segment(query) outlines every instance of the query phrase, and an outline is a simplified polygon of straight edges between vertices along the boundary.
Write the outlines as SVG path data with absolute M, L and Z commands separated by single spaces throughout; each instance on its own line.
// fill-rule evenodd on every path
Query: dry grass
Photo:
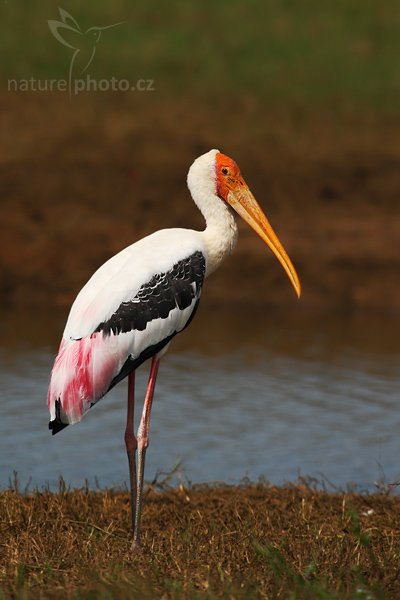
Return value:
M 399 499 L 384 493 L 369 495 L 318 491 L 302 485 L 279 488 L 264 484 L 236 486 L 178 488 L 160 492 L 150 488 L 145 502 L 143 518 L 143 553 L 131 553 L 129 538 L 129 498 L 127 492 L 111 490 L 97 492 L 84 489 L 70 491 L 61 483 L 58 494 L 46 490 L 23 494 L 12 488 L 0 493 L 0 597 L 11 598 L 217 598 L 399 598 L 400 594 L 398 572 L 400 545 L 400 522 Z

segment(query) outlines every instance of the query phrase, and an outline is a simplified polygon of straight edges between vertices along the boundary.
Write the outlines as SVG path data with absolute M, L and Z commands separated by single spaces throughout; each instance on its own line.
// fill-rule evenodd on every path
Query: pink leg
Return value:
M 140 549 L 140 524 L 143 489 L 145 458 L 146 451 L 149 444 L 149 428 L 152 404 L 155 386 L 160 360 L 155 356 L 152 360 L 147 390 L 140 424 L 138 430 L 138 471 L 135 515 L 134 538 L 134 545 L 136 549 Z
M 137 440 L 134 434 L 134 399 L 135 377 L 135 372 L 133 371 L 128 377 L 128 391 L 127 414 L 127 419 L 125 433 L 125 442 L 129 466 L 131 501 L 132 529 L 134 531 L 135 522 L 136 500 L 136 490 L 137 486 L 136 471 L 136 460 Z

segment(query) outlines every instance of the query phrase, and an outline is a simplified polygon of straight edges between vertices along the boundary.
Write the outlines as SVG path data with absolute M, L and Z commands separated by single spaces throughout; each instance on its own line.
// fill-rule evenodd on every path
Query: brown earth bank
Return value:
M 132 551 L 130 544 L 130 508 L 128 492 L 108 490 L 95 492 L 84 489 L 71 491 L 61 485 L 58 494 L 43 490 L 21 495 L 15 488 L 0 493 L 0 594 L 7 598 L 244 598 L 320 598 L 342 600 L 348 598 L 399 598 L 400 500 L 383 492 L 370 495 L 318 491 L 301 482 L 297 485 L 279 488 L 263 483 L 253 485 L 188 488 L 181 484 L 178 488 L 160 492 L 150 485 L 144 506 L 142 552 L 138 554 Z
M 66 307 L 91 274 L 106 259 L 140 237 L 160 228 L 177 226 L 203 228 L 203 221 L 190 199 L 185 180 L 187 171 L 194 158 L 215 146 L 237 160 L 248 183 L 265 210 L 297 268 L 303 287 L 303 309 L 371 309 L 391 312 L 399 310 L 398 277 L 400 266 L 399 206 L 400 190 L 400 151 L 398 121 L 370 114 L 345 116 L 326 111 L 317 112 L 266 107 L 252 98 L 230 99 L 229 110 L 223 100 L 201 98 L 190 103 L 179 98 L 161 100 L 156 94 L 113 95 L 105 99 L 92 94 L 70 99 L 63 94 L 22 92 L 1 94 L 2 143 L 0 150 L 0 303 L 7 306 L 38 305 Z M 206 292 L 210 302 L 222 303 L 228 288 L 231 301 L 299 307 L 285 275 L 257 237 L 241 223 L 239 242 L 234 254 L 207 283 Z

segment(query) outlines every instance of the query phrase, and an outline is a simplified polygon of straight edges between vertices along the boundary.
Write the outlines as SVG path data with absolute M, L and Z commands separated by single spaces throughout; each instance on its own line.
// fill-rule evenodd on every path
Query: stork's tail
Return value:
M 68 425 L 79 422 L 92 405 L 106 393 L 114 373 L 115 361 L 114 355 L 108 351 L 101 334 L 92 334 L 94 335 L 77 340 L 62 340 L 52 371 L 47 400 L 50 416 L 49 428 L 53 435 Z
M 56 418 L 50 421 L 48 426 L 51 431 L 52 431 L 52 435 L 54 435 L 68 426 L 68 423 L 63 423 L 61 420 L 60 411 L 61 407 L 61 403 L 60 400 L 56 400 L 55 402 Z

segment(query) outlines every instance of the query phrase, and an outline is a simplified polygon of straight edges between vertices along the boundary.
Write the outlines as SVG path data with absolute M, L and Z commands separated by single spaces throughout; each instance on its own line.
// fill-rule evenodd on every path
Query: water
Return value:
M 399 384 L 400 375 L 399 318 L 328 316 L 313 318 L 300 311 L 256 312 L 217 310 L 203 304 L 192 326 L 174 341 L 161 366 L 153 410 L 145 479 L 152 480 L 158 471 L 169 471 L 181 459 L 181 476 L 193 482 L 218 481 L 236 483 L 246 476 L 255 481 L 260 475 L 277 484 L 296 480 L 299 475 L 323 479 L 343 489 L 351 481 L 363 489 L 373 489 L 377 481 L 396 482 L 400 477 L 400 417 Z M 81 486 L 87 479 L 90 486 L 122 486 L 128 477 L 123 436 L 126 406 L 126 382 L 122 382 L 87 415 L 83 422 L 52 437 L 47 428 L 48 417 L 45 401 L 49 373 L 66 315 L 31 315 L 10 313 L 0 329 L 0 487 L 5 487 L 16 470 L 22 485 L 56 487 L 60 473 L 72 486 Z M 148 370 L 144 365 L 137 373 L 137 403 L 142 402 Z

